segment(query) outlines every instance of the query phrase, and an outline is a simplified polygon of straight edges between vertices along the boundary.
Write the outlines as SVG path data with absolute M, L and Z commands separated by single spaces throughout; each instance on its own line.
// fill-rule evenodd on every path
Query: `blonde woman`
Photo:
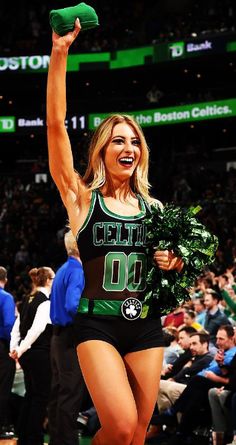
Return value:
M 83 179 L 75 172 L 70 142 L 65 126 L 66 104 L 66 69 L 68 50 L 80 31 L 80 24 L 77 18 L 74 30 L 61 38 L 53 32 L 53 44 L 48 75 L 47 98 L 47 113 L 49 160 L 50 172 L 57 186 L 67 211 L 71 229 L 77 241 L 85 274 L 85 287 L 79 306 L 75 324 L 78 357 L 83 374 L 102 426 L 93 439 L 92 445 L 143 445 L 149 421 L 153 411 L 157 395 L 163 356 L 163 341 L 160 319 L 153 307 L 141 308 L 145 295 L 146 277 L 145 227 L 143 223 L 149 212 L 149 204 L 153 201 L 149 195 L 148 172 L 148 148 L 143 134 L 139 126 L 131 117 L 124 115 L 113 115 L 104 120 L 95 132 L 91 143 L 87 170 Z M 155 252 L 155 259 L 159 267 L 166 270 L 183 267 L 182 261 L 169 252 Z

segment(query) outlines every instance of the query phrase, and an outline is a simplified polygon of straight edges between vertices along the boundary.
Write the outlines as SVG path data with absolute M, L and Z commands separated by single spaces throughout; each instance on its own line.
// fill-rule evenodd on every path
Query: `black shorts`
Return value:
M 89 340 L 102 340 L 114 346 L 122 356 L 128 353 L 156 347 L 163 347 L 164 344 L 162 328 L 160 318 L 147 318 L 130 321 L 118 316 L 90 316 L 86 314 L 80 314 L 78 313 L 75 318 L 74 328 L 75 340 L 76 345 Z

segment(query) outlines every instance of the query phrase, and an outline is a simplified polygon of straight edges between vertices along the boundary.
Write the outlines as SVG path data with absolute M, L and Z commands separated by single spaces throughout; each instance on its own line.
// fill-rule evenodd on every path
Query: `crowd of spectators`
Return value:
M 94 32 L 91 40 L 88 32 L 86 39 L 74 45 L 74 51 L 113 51 L 118 49 L 136 47 L 159 42 L 170 41 L 187 38 L 222 33 L 235 32 L 235 5 L 233 0 L 227 0 L 223 2 L 219 0 L 204 2 L 203 0 L 174 2 L 166 1 L 167 2 L 152 0 L 147 3 L 143 0 L 136 1 L 132 0 L 128 3 L 123 0 L 116 2 L 103 2 L 99 0 L 92 0 L 88 3 L 95 8 L 98 14 L 101 26 Z M 0 20 L 2 32 L 0 51 L 4 54 L 18 55 L 38 52 L 41 54 L 49 49 L 50 32 L 49 21 L 49 10 L 58 8 L 75 5 L 74 1 L 67 1 L 62 6 L 61 2 L 51 0 L 47 2 L 36 1 L 29 3 L 25 0 L 15 5 L 13 14 L 6 1 L 1 2 L 0 13 Z

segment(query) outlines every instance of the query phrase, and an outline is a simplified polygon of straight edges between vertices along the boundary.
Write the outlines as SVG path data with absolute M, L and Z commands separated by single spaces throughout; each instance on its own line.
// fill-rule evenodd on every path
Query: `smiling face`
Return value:
M 218 301 L 218 300 L 213 297 L 212 294 L 208 293 L 206 293 L 204 297 L 204 304 L 207 310 L 215 309 L 217 307 Z
M 115 188 L 118 183 L 118 187 L 123 183 L 128 194 L 130 188 L 134 192 L 140 194 L 145 200 L 150 201 L 148 174 L 149 162 L 149 150 L 142 129 L 133 117 L 128 115 L 113 114 L 105 118 L 96 129 L 90 142 L 88 165 L 83 178 L 84 183 L 88 186 L 90 190 L 94 190 L 103 187 L 109 191 L 110 195 L 115 197 Z M 119 160 L 118 164 L 116 158 L 118 150 L 124 150 L 120 144 L 124 143 L 124 139 L 119 144 L 116 152 L 113 140 L 114 136 L 125 136 L 127 135 L 117 133 L 117 129 L 124 130 L 129 132 L 128 138 L 130 138 L 130 132 L 134 138 L 132 141 L 132 149 L 135 150 L 135 162 L 131 159 L 123 160 L 123 166 Z M 113 154 L 113 159 L 109 159 L 111 151 Z M 124 157 L 127 157 L 127 153 L 124 152 Z M 126 168 L 124 165 L 126 163 Z
M 112 179 L 122 181 L 127 180 L 131 178 L 139 162 L 141 155 L 141 143 L 139 137 L 131 126 L 124 122 L 118 124 L 114 126 L 112 133 L 111 138 L 105 150 L 105 154 L 104 159 L 105 167 Z

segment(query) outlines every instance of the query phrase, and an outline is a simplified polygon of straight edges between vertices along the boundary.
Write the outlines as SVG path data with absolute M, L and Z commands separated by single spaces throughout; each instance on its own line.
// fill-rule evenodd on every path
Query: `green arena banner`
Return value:
M 10 133 L 15 132 L 16 128 L 15 121 L 15 117 L 13 116 L 1 116 L 0 119 L 0 133 Z
M 195 122 L 215 119 L 236 117 L 236 98 L 218 101 L 214 101 L 162 108 L 141 110 L 142 111 L 125 112 L 123 113 L 133 116 L 142 127 L 178 124 Z M 0 133 L 10 133 L 25 134 L 31 131 L 37 134 L 45 132 L 46 126 L 45 117 L 39 116 L 27 116 L 0 116 Z M 110 111 L 106 113 L 95 113 L 87 115 L 68 115 L 65 124 L 69 132 L 74 132 L 84 130 L 94 130 L 102 121 L 106 117 L 114 113 Z
M 217 36 L 210 38 L 194 38 L 183 41 L 158 43 L 150 46 L 121 50 L 110 52 L 97 52 L 74 54 L 69 54 L 68 59 L 67 68 L 67 72 L 109 70 L 127 68 L 138 66 L 143 66 L 151 64 L 197 57 L 207 56 L 211 54 L 222 54 L 228 52 L 236 52 L 236 42 L 229 40 L 227 36 Z M 36 73 L 47 72 L 50 59 L 50 55 L 40 55 L 5 57 L 0 56 L 0 74 L 9 71 L 13 72 Z
M 68 54 L 67 71 L 70 72 L 99 70 L 110 69 L 126 68 L 153 63 L 155 62 L 154 57 L 154 46 L 148 46 L 146 47 L 110 52 L 84 53 L 78 54 Z M 50 58 L 48 55 L 35 55 L 31 56 L 9 57 L 0 57 L 0 74 L 9 71 L 13 72 L 34 73 L 38 73 L 47 72 L 49 64 Z
M 208 102 L 162 108 L 147 110 L 128 112 L 125 113 L 133 116 L 142 127 L 176 124 L 201 121 L 206 120 L 224 118 L 232 117 L 236 116 L 236 99 L 227 99 L 225 100 Z M 101 122 L 101 121 L 111 113 L 98 113 L 89 115 L 89 129 L 95 129 Z

